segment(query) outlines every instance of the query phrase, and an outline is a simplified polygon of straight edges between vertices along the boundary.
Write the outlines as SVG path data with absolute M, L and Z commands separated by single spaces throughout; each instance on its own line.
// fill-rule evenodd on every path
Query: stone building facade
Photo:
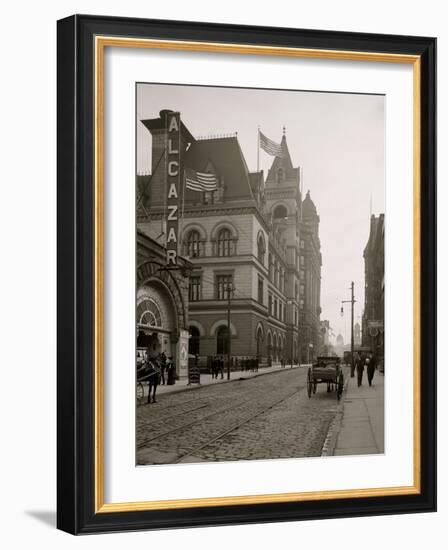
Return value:
M 141 358 L 147 355 L 156 356 L 163 351 L 167 357 L 173 357 L 175 362 L 178 376 L 186 375 L 188 363 L 189 325 L 188 308 L 188 277 L 192 267 L 188 261 L 182 258 L 179 263 L 180 269 L 176 270 L 166 270 L 166 251 L 164 247 L 141 231 L 137 229 L 136 248 L 137 261 L 136 270 L 136 326 L 137 354 L 141 354 Z
M 263 171 L 250 172 L 236 135 L 206 139 L 195 139 L 182 122 L 180 144 L 183 168 L 215 174 L 218 181 L 217 190 L 210 192 L 193 191 L 184 187 L 180 203 L 179 254 L 192 265 L 188 280 L 188 323 L 190 352 L 202 356 L 226 354 L 228 344 L 227 313 L 230 290 L 231 328 L 231 353 L 237 357 L 258 357 L 262 363 L 309 359 L 317 348 L 320 320 L 320 246 L 318 236 L 319 217 L 309 195 L 302 201 L 301 192 L 300 169 L 293 166 L 285 134 L 282 138 L 283 158 L 275 157 L 266 178 Z M 164 152 L 167 142 L 166 111 L 162 111 L 159 118 L 142 121 L 152 136 L 152 175 L 137 178 L 139 200 L 138 229 L 142 234 L 164 245 L 166 210 L 164 202 L 166 179 Z M 304 340 L 300 339 L 301 330 Z
M 376 354 L 381 361 L 384 357 L 384 233 L 385 229 L 384 222 L 384 213 L 377 216 L 372 215 L 370 219 L 370 230 L 368 242 L 364 250 L 365 274 L 365 298 L 362 333 L 362 345 L 369 348 Z

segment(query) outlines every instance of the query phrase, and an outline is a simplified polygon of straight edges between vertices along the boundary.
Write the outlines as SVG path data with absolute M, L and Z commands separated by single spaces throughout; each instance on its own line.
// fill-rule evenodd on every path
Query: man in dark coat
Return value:
M 364 353 L 361 353 L 358 357 L 356 364 L 357 375 L 357 379 L 358 387 L 362 386 L 362 381 L 365 363 L 365 358 L 366 360 Z
M 376 356 L 372 353 L 369 358 L 368 361 L 369 361 L 367 365 L 367 374 L 369 386 L 372 386 L 372 383 L 377 363 Z

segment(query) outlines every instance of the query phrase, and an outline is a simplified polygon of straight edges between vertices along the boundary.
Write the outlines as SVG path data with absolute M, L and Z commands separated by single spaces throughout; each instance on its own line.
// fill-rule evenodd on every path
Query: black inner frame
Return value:
M 57 490 L 58 494 L 57 527 L 74 534 L 133 530 L 331 518 L 436 511 L 436 205 L 436 42 L 434 38 L 261 27 L 77 15 L 58 21 L 58 112 L 58 170 L 58 352 L 57 403 L 58 425 Z M 94 513 L 94 327 L 94 80 L 94 35 L 232 43 L 420 55 L 421 59 L 421 393 L 421 494 L 263 504 L 253 504 L 145 511 Z

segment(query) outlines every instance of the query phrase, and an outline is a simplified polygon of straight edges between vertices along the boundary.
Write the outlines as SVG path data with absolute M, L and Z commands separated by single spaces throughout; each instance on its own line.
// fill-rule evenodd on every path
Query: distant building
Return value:
M 335 351 L 338 356 L 343 357 L 344 351 L 344 339 L 342 335 L 340 334 L 337 335 L 336 340 Z
M 300 265 L 301 295 L 299 329 L 301 348 L 301 362 L 309 363 L 318 355 L 320 344 L 320 320 L 321 308 L 320 303 L 322 258 L 320 249 L 319 226 L 320 219 L 315 205 L 308 191 L 303 202 L 302 213 L 302 221 L 300 225 Z
M 361 346 L 362 341 L 361 338 L 361 327 L 359 323 L 357 321 L 354 326 L 354 346 L 357 347 Z
M 322 355 L 326 356 L 330 355 L 331 351 L 332 351 L 333 347 L 330 342 L 330 337 L 331 329 L 329 320 L 320 320 L 321 343 L 320 348 L 318 353 Z
M 364 251 L 365 273 L 365 298 L 362 335 L 362 344 L 372 349 L 379 358 L 384 358 L 384 213 L 376 217 L 372 215 L 370 221 L 370 232 L 368 241 Z
M 309 195 L 302 201 L 300 189 L 300 169 L 293 166 L 285 134 L 282 139 L 283 158 L 275 157 L 265 181 L 263 171 L 250 173 L 236 135 L 197 140 L 181 121 L 179 143 L 182 167 L 201 172 L 207 172 L 216 176 L 218 183 L 215 191 L 195 191 L 185 188 L 180 199 L 179 254 L 193 268 L 184 281 L 187 294 L 184 304 L 188 311 L 189 351 L 200 356 L 227 354 L 228 347 L 227 308 L 230 288 L 231 310 L 231 352 L 234 357 L 258 356 L 261 362 L 268 363 L 294 359 L 310 360 L 319 346 L 320 329 L 320 276 L 321 260 L 318 233 L 319 217 Z M 152 135 L 152 175 L 137 176 L 137 188 L 140 199 L 137 215 L 137 230 L 162 246 L 166 243 L 166 151 L 168 140 L 167 119 L 171 111 L 161 111 L 159 118 L 141 121 Z

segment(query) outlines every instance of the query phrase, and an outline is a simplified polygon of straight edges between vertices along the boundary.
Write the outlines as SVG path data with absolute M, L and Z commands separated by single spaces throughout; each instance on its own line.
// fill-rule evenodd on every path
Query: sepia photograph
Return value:
M 385 452 L 384 384 L 387 370 L 384 359 L 385 327 L 384 321 L 385 171 L 385 95 L 225 87 L 138 82 L 136 86 L 136 292 L 135 313 L 136 335 L 136 462 L 137 466 L 168 464 L 319 457 L 326 459 L 343 455 L 377 455 Z

